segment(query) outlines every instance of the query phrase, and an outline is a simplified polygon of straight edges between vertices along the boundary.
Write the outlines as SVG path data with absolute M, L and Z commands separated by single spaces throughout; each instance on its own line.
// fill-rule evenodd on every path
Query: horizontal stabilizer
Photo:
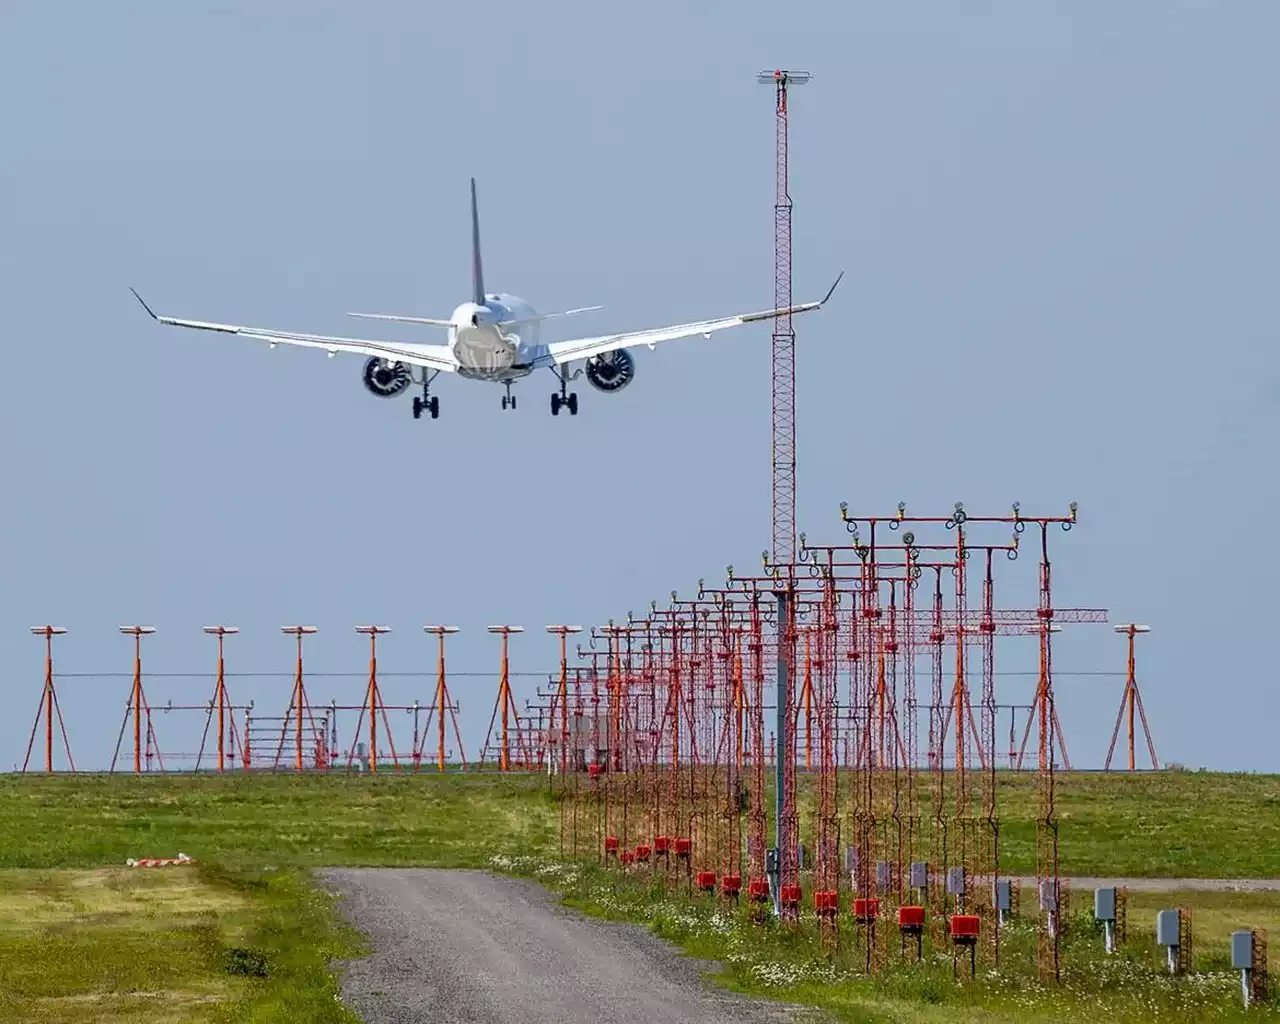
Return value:
M 521 319 L 502 321 L 501 326 L 517 326 L 535 323 L 554 318 L 568 316 L 591 311 L 598 311 L 604 307 L 598 306 L 582 307 L 559 312 L 554 312 Z
M 452 322 L 447 319 L 430 318 L 368 313 L 348 313 L 347 315 L 358 318 L 371 319 L 417 324 L 441 327 L 450 327 Z

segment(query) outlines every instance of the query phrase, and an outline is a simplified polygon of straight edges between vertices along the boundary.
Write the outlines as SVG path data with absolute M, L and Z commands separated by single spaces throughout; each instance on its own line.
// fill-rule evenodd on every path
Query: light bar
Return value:
M 761 84 L 777 84 L 783 81 L 788 85 L 797 84 L 804 84 L 811 80 L 812 76 L 809 72 L 803 71 L 771 70 L 760 71 L 757 77 L 757 82 Z

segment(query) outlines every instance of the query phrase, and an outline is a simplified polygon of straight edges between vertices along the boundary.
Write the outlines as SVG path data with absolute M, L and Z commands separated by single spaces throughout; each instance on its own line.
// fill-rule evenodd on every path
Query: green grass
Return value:
M 1062 871 L 1079 876 L 1243 878 L 1280 878 L 1280 775 L 1163 771 L 1136 774 L 1066 773 L 1057 775 L 1056 798 Z M 1002 868 L 1008 874 L 1035 874 L 1035 820 L 1038 804 L 1035 773 L 999 772 L 997 792 Z
M 556 841 L 559 815 L 543 780 L 417 777 L 0 777 L 0 1022 L 163 1021 L 356 1023 L 338 1001 L 331 961 L 358 955 L 361 947 L 333 914 L 328 900 L 311 887 L 307 868 L 332 865 L 482 865 L 493 853 L 549 849 Z M 181 851 L 199 860 L 198 868 L 135 869 L 124 867 L 126 858 L 172 857 Z
M 493 853 L 540 853 L 557 846 L 558 809 L 545 777 L 438 775 L 426 772 L 416 775 L 272 775 L 0 777 L 0 867 L 96 866 L 122 862 L 128 856 L 172 856 L 180 851 L 229 866 L 480 865 Z M 1160 772 L 1133 775 L 1061 774 L 1058 779 L 1061 865 L 1066 874 L 1159 877 L 1280 877 L 1280 776 L 1197 772 Z M 1036 793 L 1033 773 L 1000 773 L 999 808 L 1002 869 L 1011 874 L 1034 874 Z M 802 806 L 809 780 L 801 777 Z M 849 783 L 842 779 L 843 800 L 848 798 Z
M 560 810 L 545 777 L 421 775 L 273 775 L 0 777 L 0 1021 L 355 1021 L 338 1002 L 330 962 L 358 954 L 358 940 L 337 923 L 327 900 L 308 885 L 308 869 L 321 866 L 488 866 L 494 857 L 531 857 L 544 864 L 558 853 Z M 1130 953 L 1104 962 L 1086 919 L 1069 947 L 1067 986 L 1041 990 L 1030 975 L 1033 936 L 1029 926 L 1012 932 L 1006 951 L 1011 975 L 959 987 L 952 981 L 950 957 L 869 980 L 819 956 L 807 929 L 793 936 L 724 919 L 709 902 L 683 900 L 577 866 L 573 885 L 560 885 L 571 903 L 590 911 L 648 924 L 695 955 L 729 962 L 725 983 L 740 990 L 824 1006 L 848 1021 L 969 1022 L 1074 1022 L 1236 1019 L 1236 980 L 1222 969 L 1227 934 L 1236 926 L 1280 927 L 1280 898 L 1269 894 L 1130 895 Z M 1186 772 L 1059 776 L 1060 854 L 1063 874 L 1165 877 L 1280 877 L 1280 777 Z M 1003 873 L 1034 874 L 1035 776 L 1001 773 L 999 797 Z M 1176 983 L 1160 976 L 1150 938 L 1156 908 L 1177 905 L 1194 908 L 1203 979 Z M 172 856 L 181 851 L 201 860 L 200 868 L 150 872 L 123 869 L 127 857 Z M 643 814 L 632 813 L 630 843 L 642 838 Z M 811 780 L 801 778 L 803 806 Z
M 89 867 L 123 863 L 127 857 L 173 857 L 179 852 L 231 868 L 406 865 L 477 866 L 494 853 L 549 850 L 558 840 L 558 811 L 545 779 L 422 774 L 415 776 L 302 775 L 144 776 L 0 776 L 0 867 Z
M 976 980 L 955 979 L 950 950 L 927 943 L 922 964 L 903 960 L 892 924 L 881 968 L 873 978 L 864 974 L 865 941 L 845 914 L 837 949 L 822 953 L 816 926 L 810 919 L 794 929 L 779 928 L 771 918 L 753 925 L 744 907 L 736 910 L 710 897 L 687 894 L 684 883 L 664 884 L 646 868 L 623 875 L 591 865 L 568 865 L 530 856 L 498 861 L 503 868 L 539 879 L 572 906 L 594 916 L 643 924 L 679 945 L 689 955 L 726 964 L 719 982 L 738 992 L 818 1007 L 851 1024 L 1024 1024 L 1095 1024 L 1103 1020 L 1124 1024 L 1149 1024 L 1157 1019 L 1183 1022 L 1280 1020 L 1280 1004 L 1255 1007 L 1246 1014 L 1239 1002 L 1237 975 L 1229 969 L 1226 938 L 1232 928 L 1280 922 L 1280 894 L 1203 893 L 1132 895 L 1127 943 L 1119 955 L 1106 956 L 1087 901 L 1077 902 L 1063 944 L 1061 985 L 1042 984 L 1036 977 L 1036 935 L 1030 909 L 1002 934 L 999 968 L 981 959 Z M 1163 972 L 1163 953 L 1154 943 L 1154 910 L 1175 905 L 1193 908 L 1196 953 L 1193 976 L 1173 980 Z M 1023 896 L 1023 908 L 1034 907 L 1030 889 Z

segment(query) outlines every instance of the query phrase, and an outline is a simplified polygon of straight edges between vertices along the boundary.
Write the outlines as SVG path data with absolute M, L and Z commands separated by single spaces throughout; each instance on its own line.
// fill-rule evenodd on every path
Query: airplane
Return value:
M 599 305 L 539 315 L 527 301 L 510 293 L 486 293 L 482 266 L 475 178 L 471 179 L 473 293 L 470 300 L 457 306 L 448 319 L 353 312 L 350 316 L 446 329 L 447 344 L 424 344 L 316 335 L 159 316 L 134 289 L 130 289 L 151 318 L 162 324 L 238 335 L 267 341 L 272 349 L 279 343 L 325 349 L 330 357 L 342 352 L 367 356 L 362 377 L 365 388 L 377 397 L 391 398 L 419 386 L 423 394 L 413 397 L 413 417 L 419 420 L 425 411 L 433 420 L 439 417 L 439 397 L 431 394 L 431 385 L 441 372 L 455 373 L 461 378 L 505 385 L 502 409 L 516 409 L 516 396 L 511 393 L 512 383 L 546 367 L 558 378 L 559 390 L 551 394 L 551 415 L 565 408 L 575 417 L 578 411 L 577 395 L 568 391 L 568 384 L 583 374 L 596 390 L 612 394 L 627 386 L 635 376 L 635 360 L 626 346 L 644 344 L 652 350 L 657 343 L 699 335 L 709 338 L 714 331 L 817 309 L 827 304 L 843 276 L 843 271 L 821 301 L 657 328 L 574 339 L 543 344 L 539 339 L 541 324 L 547 320 L 599 310 Z M 570 373 L 570 363 L 583 360 L 585 366 Z

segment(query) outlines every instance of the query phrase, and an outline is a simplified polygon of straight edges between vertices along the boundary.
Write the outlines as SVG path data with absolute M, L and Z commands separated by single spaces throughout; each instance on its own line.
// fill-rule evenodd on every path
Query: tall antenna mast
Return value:
M 772 565 L 785 568 L 789 575 L 795 560 L 796 536 L 796 446 L 795 337 L 790 314 L 775 318 L 772 348 Z M 775 291 L 775 308 L 789 308 L 792 303 L 791 272 L 792 268 L 791 223 L 792 202 L 789 194 L 788 171 L 788 92 L 790 86 L 808 83 L 812 76 L 807 72 L 774 70 L 758 73 L 757 82 L 774 86 L 776 94 Z

